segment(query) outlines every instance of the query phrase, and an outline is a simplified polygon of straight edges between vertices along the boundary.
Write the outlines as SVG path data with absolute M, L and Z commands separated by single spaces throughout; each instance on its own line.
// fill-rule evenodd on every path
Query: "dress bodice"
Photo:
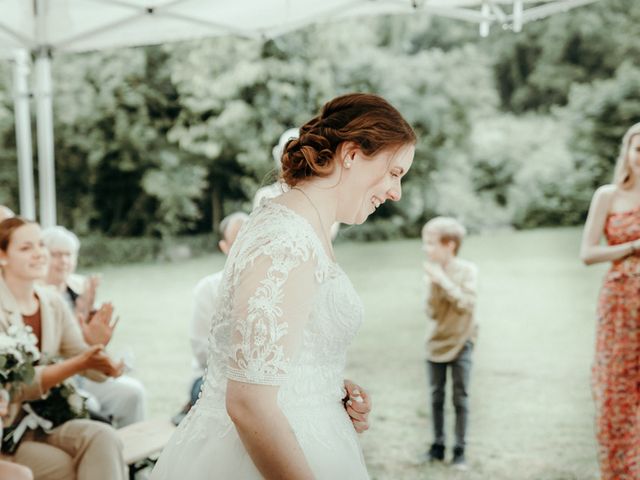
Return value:
M 640 206 L 633 209 L 621 212 L 613 212 L 608 215 L 605 223 L 604 234 L 609 245 L 616 245 L 640 239 Z M 624 276 L 635 276 L 640 275 L 640 256 L 636 255 L 632 255 L 613 262 L 608 278 Z
M 279 386 L 278 401 L 283 410 L 337 402 L 344 396 L 342 384 L 347 350 L 362 321 L 363 306 L 349 279 L 339 266 L 330 260 L 313 228 L 306 219 L 287 207 L 266 199 L 252 214 L 239 233 L 228 258 L 219 290 L 209 338 L 209 354 L 204 387 L 197 408 L 210 409 L 224 408 L 227 379 Z
M 344 396 L 343 383 L 347 349 L 362 321 L 363 306 L 348 278 L 338 265 L 330 260 L 310 223 L 292 210 L 274 201 L 264 200 L 241 229 L 229 255 L 216 297 L 209 338 L 209 352 L 203 387 L 198 400 L 165 448 L 152 474 L 152 480 L 170 480 L 181 478 L 190 480 L 229 479 L 258 480 L 262 478 L 225 410 L 227 380 L 278 386 L 278 402 L 316 478 L 323 480 L 342 478 L 365 480 L 369 478 L 355 429 L 341 401 Z

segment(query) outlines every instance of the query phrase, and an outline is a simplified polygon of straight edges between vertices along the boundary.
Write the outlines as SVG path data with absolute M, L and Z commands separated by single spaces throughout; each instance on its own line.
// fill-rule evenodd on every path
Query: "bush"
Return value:
M 611 182 L 615 163 L 618 155 L 622 137 L 629 127 L 640 120 L 640 68 L 630 63 L 625 63 L 616 72 L 612 79 L 595 82 L 589 85 L 576 85 L 571 90 L 567 114 L 571 127 L 570 147 L 577 168 L 589 175 L 591 181 L 588 189 L 593 190 L 600 185 Z
M 378 241 L 402 238 L 407 235 L 406 227 L 404 219 L 399 216 L 395 216 L 387 219 L 380 219 L 376 221 L 369 221 L 361 225 L 347 226 L 349 225 L 342 225 L 336 240 L 367 241 Z
M 163 240 L 159 238 L 139 237 L 119 238 L 99 236 L 92 236 L 83 238 L 79 259 L 79 266 L 84 268 L 112 264 L 122 264 L 157 261 L 170 261 L 198 256 L 216 251 L 218 238 L 213 234 L 203 234 L 191 236 L 177 237 Z

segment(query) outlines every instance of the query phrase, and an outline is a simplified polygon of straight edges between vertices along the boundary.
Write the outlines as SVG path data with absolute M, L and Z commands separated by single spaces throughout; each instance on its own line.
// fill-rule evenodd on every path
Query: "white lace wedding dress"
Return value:
M 227 379 L 244 382 L 279 386 L 278 403 L 289 422 L 316 478 L 320 480 L 350 479 L 359 480 L 368 478 L 357 435 L 341 401 L 344 396 L 343 377 L 347 349 L 362 321 L 363 306 L 347 276 L 327 255 L 315 231 L 306 219 L 281 204 L 266 199 L 253 213 L 241 230 L 227 261 L 209 336 L 209 356 L 204 385 L 198 402 L 181 424 L 164 450 L 151 476 L 151 480 L 250 480 L 262 478 L 245 449 L 225 409 L 225 394 Z

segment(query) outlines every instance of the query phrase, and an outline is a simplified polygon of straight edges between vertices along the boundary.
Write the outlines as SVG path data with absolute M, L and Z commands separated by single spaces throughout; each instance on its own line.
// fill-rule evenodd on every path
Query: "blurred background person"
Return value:
M 635 123 L 624 135 L 614 174 L 613 183 L 599 187 L 593 197 L 584 229 L 581 250 L 581 259 L 588 265 L 609 261 L 612 265 L 605 277 L 598 300 L 597 315 L 596 349 L 592 372 L 592 385 L 596 408 L 597 439 L 600 445 L 600 465 L 602 480 L 637 480 L 640 476 L 640 123 Z M 606 241 L 606 245 L 601 245 L 602 236 Z
M 299 138 L 299 128 L 290 128 L 282 133 L 277 144 L 273 147 L 272 152 L 276 174 L 279 176 L 282 169 L 281 158 L 286 145 L 290 140 Z M 276 182 L 260 188 L 254 195 L 253 204 L 253 209 L 260 205 L 260 202 L 265 198 L 274 198 L 282 194 L 288 189 L 285 183 L 278 179 Z
M 110 342 L 117 322 L 113 318 L 113 306 L 107 302 L 95 310 L 94 306 L 99 280 L 97 276 L 84 277 L 75 273 L 80 245 L 78 238 L 74 233 L 61 226 L 47 228 L 43 232 L 43 240 L 51 258 L 45 281 L 63 295 L 74 312 L 82 331 L 84 339 L 89 345 L 106 345 Z M 146 393 L 143 385 L 139 380 L 127 375 L 123 375 L 117 378 L 98 383 L 82 377 L 77 378 L 78 386 L 91 397 L 90 407 L 100 415 L 112 420 L 118 428 L 143 420 L 145 416 Z
M 76 320 L 61 296 L 50 288 L 40 284 L 47 272 L 49 254 L 43 243 L 41 229 L 38 224 L 15 216 L 0 223 L 0 334 L 5 332 L 13 325 L 30 326 L 37 339 L 37 346 L 43 358 L 63 358 L 56 363 L 36 366 L 33 383 L 24 386 L 11 400 L 14 407 L 7 423 L 14 430 L 22 419 L 20 412 L 23 403 L 42 399 L 50 389 L 77 374 L 89 376 L 97 381 L 103 381 L 110 377 L 117 377 L 122 373 L 123 365 L 115 362 L 105 354 L 101 345 L 89 346 L 84 340 Z M 28 430 L 23 435 L 14 456 L 15 461 L 30 468 L 36 480 L 124 480 L 126 476 L 121 442 L 113 428 L 109 425 L 91 420 L 75 418 L 64 422 L 47 433 Z
M 455 441 L 451 463 L 456 469 L 466 469 L 465 447 L 469 410 L 468 396 L 472 363 L 472 353 L 477 337 L 477 324 L 475 320 L 475 309 L 477 293 L 477 267 L 469 261 L 458 257 L 459 250 L 466 233 L 465 227 L 452 217 L 435 217 L 427 222 L 422 229 L 423 250 L 426 254 L 424 269 L 428 292 L 427 314 L 433 324 L 426 343 L 427 351 L 427 368 L 431 394 L 433 442 L 427 454 L 428 461 L 443 461 L 445 457 L 445 397 L 448 369 L 451 373 L 453 392 L 452 400 L 455 411 Z
M 192 364 L 195 376 L 190 389 L 190 398 L 182 411 L 173 417 L 172 421 L 177 425 L 196 402 L 200 392 L 207 363 L 208 349 L 208 341 L 210 330 L 210 324 L 215 311 L 219 288 L 224 269 L 200 279 L 194 290 L 194 307 L 189 329 L 189 338 L 193 356 Z M 248 220 L 248 215 L 242 212 L 234 212 L 223 219 L 219 226 L 220 239 L 218 245 L 221 252 L 227 256 L 242 226 Z

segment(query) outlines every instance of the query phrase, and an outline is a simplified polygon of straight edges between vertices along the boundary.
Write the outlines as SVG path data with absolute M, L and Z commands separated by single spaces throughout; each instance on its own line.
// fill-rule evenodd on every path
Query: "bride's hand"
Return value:
M 346 410 L 349 415 L 355 429 L 359 434 L 369 429 L 368 415 L 372 408 L 371 400 L 368 394 L 362 387 L 347 379 L 344 379 L 344 386 L 347 393 L 346 397 L 343 400 Z

